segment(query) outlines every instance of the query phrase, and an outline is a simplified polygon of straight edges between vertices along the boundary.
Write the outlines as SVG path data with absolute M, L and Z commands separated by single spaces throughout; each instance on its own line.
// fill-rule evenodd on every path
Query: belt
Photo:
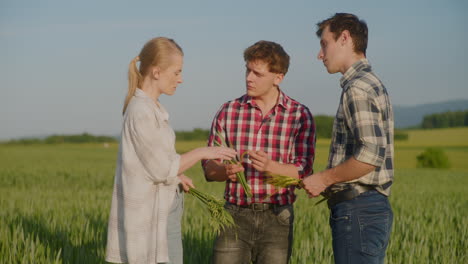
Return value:
M 277 208 L 277 207 L 284 206 L 284 205 L 273 204 L 269 203 L 253 203 L 246 205 L 238 205 L 230 203 L 227 203 L 228 206 L 239 208 L 245 209 L 249 209 L 255 211 L 264 211 Z
M 351 200 L 363 193 L 370 190 L 374 190 L 375 189 L 371 186 L 359 185 L 358 188 L 352 185 L 350 185 L 345 189 L 331 194 L 327 201 L 328 206 L 330 209 L 337 204 L 346 201 Z

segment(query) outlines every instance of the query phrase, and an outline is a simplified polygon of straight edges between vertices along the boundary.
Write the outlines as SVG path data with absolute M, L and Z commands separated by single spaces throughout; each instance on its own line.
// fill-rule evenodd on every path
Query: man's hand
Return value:
M 256 170 L 260 172 L 271 171 L 270 166 L 272 162 L 273 161 L 268 158 L 268 154 L 261 150 L 257 151 L 248 151 L 249 158 L 251 161 L 253 166 Z
M 265 173 L 267 172 L 269 173 L 283 175 L 295 178 L 299 178 L 298 170 L 296 166 L 297 165 L 285 163 L 287 164 L 279 163 L 278 161 L 272 160 L 268 157 L 268 154 L 261 150 L 257 151 L 248 151 L 249 160 L 250 159 L 255 170 Z
M 362 162 L 357 160 L 353 157 L 352 157 L 337 166 L 306 177 L 303 182 L 305 186 L 305 190 L 309 193 L 309 197 L 316 197 L 328 187 L 336 183 L 345 182 L 357 179 L 375 170 L 376 166 Z
M 244 171 L 244 167 L 240 164 L 229 164 L 225 165 L 225 166 L 227 178 L 226 180 L 232 180 L 230 181 L 235 182 L 237 181 L 237 177 L 235 173 Z
M 321 172 L 314 174 L 308 176 L 303 180 L 304 188 L 309 195 L 309 198 L 317 197 L 318 196 L 328 187 L 325 174 Z
M 244 171 L 244 167 L 240 164 L 232 164 L 224 161 L 229 164 L 226 164 L 216 160 L 209 160 L 206 164 L 204 170 L 205 175 L 208 180 L 220 182 L 224 182 L 230 180 L 235 182 L 237 178 L 236 173 L 239 172 Z

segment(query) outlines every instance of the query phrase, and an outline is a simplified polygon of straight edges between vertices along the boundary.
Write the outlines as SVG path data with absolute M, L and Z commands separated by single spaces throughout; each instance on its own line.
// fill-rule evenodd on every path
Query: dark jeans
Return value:
M 370 263 L 384 263 L 385 252 L 387 247 L 391 231 L 393 220 L 393 213 L 387 197 L 373 190 L 362 193 L 362 194 L 351 200 L 342 202 L 337 204 L 331 208 L 330 225 L 332 230 L 333 244 L 335 263 Z
M 288 263 L 291 253 L 294 214 L 292 205 L 287 205 L 261 211 L 257 211 L 249 208 L 244 208 L 230 204 L 226 204 L 225 207 L 232 215 L 237 227 L 228 229 L 223 232 L 216 238 L 214 246 L 213 263 L 218 264 L 247 264 L 254 263 L 283 264 Z

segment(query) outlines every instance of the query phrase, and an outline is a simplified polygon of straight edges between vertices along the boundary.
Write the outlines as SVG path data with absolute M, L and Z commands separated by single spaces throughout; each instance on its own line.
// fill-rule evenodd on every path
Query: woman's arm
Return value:
M 229 160 L 233 159 L 236 155 L 236 151 L 230 148 L 224 147 L 200 147 L 202 148 L 197 148 L 193 150 L 181 155 L 180 162 L 179 171 L 178 169 L 178 174 L 182 173 L 191 167 L 196 163 L 203 159 L 209 160 L 216 159 L 225 160 Z

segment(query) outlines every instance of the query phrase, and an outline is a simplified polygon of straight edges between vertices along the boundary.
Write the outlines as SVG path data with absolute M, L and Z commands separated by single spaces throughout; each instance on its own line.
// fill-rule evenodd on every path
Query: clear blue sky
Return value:
M 334 114 L 339 100 L 339 74 L 329 75 L 316 57 L 320 44 L 315 35 L 315 24 L 337 12 L 351 12 L 368 22 L 369 32 L 368 58 L 386 86 L 395 105 L 410 105 L 464 98 L 468 99 L 468 55 L 466 48 L 468 41 L 467 0 L 428 1 L 275 1 L 227 1 L 46 1 L 1 0 L 0 8 L 0 140 L 30 136 L 41 136 L 56 133 L 88 133 L 114 135 L 120 134 L 122 104 L 127 88 L 127 67 L 130 60 L 137 55 L 143 44 L 152 37 L 163 36 L 174 38 L 185 51 L 184 82 L 173 97 L 163 96 L 160 101 L 169 109 L 171 125 L 178 130 L 190 130 L 197 127 L 208 128 L 215 113 L 222 103 L 244 94 L 244 63 L 242 55 L 244 49 L 260 39 L 279 42 L 291 56 L 291 67 L 281 87 L 286 93 L 309 107 L 313 114 Z

